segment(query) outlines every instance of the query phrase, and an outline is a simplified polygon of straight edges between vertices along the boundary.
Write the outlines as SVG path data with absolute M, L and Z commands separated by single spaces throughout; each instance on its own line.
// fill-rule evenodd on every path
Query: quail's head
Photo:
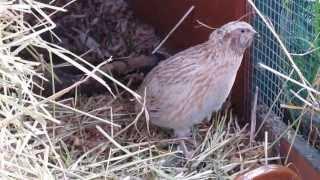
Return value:
M 245 50 L 247 48 L 252 44 L 254 38 L 257 33 L 251 25 L 243 21 L 233 21 L 231 22 L 226 24 L 221 27 L 213 32 L 210 37 L 209 41 L 218 41 L 223 44 L 225 45 L 229 45 L 231 48 L 237 52 L 242 54 Z

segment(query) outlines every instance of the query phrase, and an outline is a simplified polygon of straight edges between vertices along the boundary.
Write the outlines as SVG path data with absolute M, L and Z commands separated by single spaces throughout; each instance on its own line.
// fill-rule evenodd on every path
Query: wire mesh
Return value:
M 279 104 L 288 102 L 292 97 L 289 92 L 289 89 L 299 90 L 298 86 L 288 83 L 288 85 L 284 87 L 284 80 L 273 74 L 258 67 L 258 63 L 262 63 L 288 76 L 292 68 L 290 64 L 275 38 L 260 17 L 256 16 L 251 21 L 251 22 L 260 35 L 260 39 L 254 42 L 251 53 L 251 57 L 253 66 L 252 83 L 251 91 L 253 92 L 256 86 L 258 86 L 260 90 L 260 102 L 270 107 L 280 92 L 279 99 L 273 108 L 273 112 L 282 118 L 284 114 Z M 315 40 L 317 36 L 316 31 L 316 6 L 318 2 L 310 0 L 256 0 L 255 3 L 259 9 L 271 23 L 278 34 L 288 49 L 291 54 L 300 54 L 308 51 L 316 45 Z M 314 78 L 319 66 L 319 52 L 315 51 L 316 52 L 303 56 L 294 56 L 294 61 L 306 77 L 309 82 L 313 81 Z M 293 74 L 293 78 L 297 75 Z

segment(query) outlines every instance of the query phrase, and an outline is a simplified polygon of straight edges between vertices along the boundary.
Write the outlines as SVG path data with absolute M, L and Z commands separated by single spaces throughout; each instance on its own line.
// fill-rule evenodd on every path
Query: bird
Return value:
M 170 129 L 174 129 L 174 135 L 179 138 L 188 138 L 191 134 L 191 128 L 195 125 L 200 123 L 213 112 L 218 112 L 227 98 L 232 88 L 236 78 L 237 72 L 241 64 L 245 50 L 250 47 L 257 33 L 253 27 L 248 23 L 243 21 L 232 21 L 214 30 L 209 36 L 208 40 L 204 42 L 186 49 L 162 61 L 147 74 L 137 91 L 140 95 L 145 97 L 145 106 L 151 123 L 162 128 Z M 141 109 L 142 103 L 136 103 L 136 109 Z M 182 147 L 183 145 L 186 153 L 185 145 L 182 141 Z

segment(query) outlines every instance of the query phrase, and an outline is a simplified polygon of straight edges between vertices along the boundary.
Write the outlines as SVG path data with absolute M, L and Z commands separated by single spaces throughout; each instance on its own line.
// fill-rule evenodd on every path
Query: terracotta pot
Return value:
M 300 180 L 301 178 L 293 171 L 289 168 L 283 166 L 275 165 L 266 165 L 268 166 L 263 166 L 256 169 L 250 171 L 234 179 L 237 180 Z

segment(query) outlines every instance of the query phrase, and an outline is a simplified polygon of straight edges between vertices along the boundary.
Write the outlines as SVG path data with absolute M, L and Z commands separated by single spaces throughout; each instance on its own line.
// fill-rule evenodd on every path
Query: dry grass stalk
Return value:
M 250 138 L 250 147 L 255 138 L 256 124 L 257 105 L 258 99 L 259 89 L 260 88 L 256 87 L 255 93 L 253 101 L 253 107 L 251 113 L 251 121 Z
M 170 31 L 166 36 L 159 44 L 152 52 L 152 54 L 156 53 L 167 40 L 171 35 L 182 23 L 188 16 L 192 11 L 195 7 L 193 6 L 191 6 L 181 19 L 179 21 Z

